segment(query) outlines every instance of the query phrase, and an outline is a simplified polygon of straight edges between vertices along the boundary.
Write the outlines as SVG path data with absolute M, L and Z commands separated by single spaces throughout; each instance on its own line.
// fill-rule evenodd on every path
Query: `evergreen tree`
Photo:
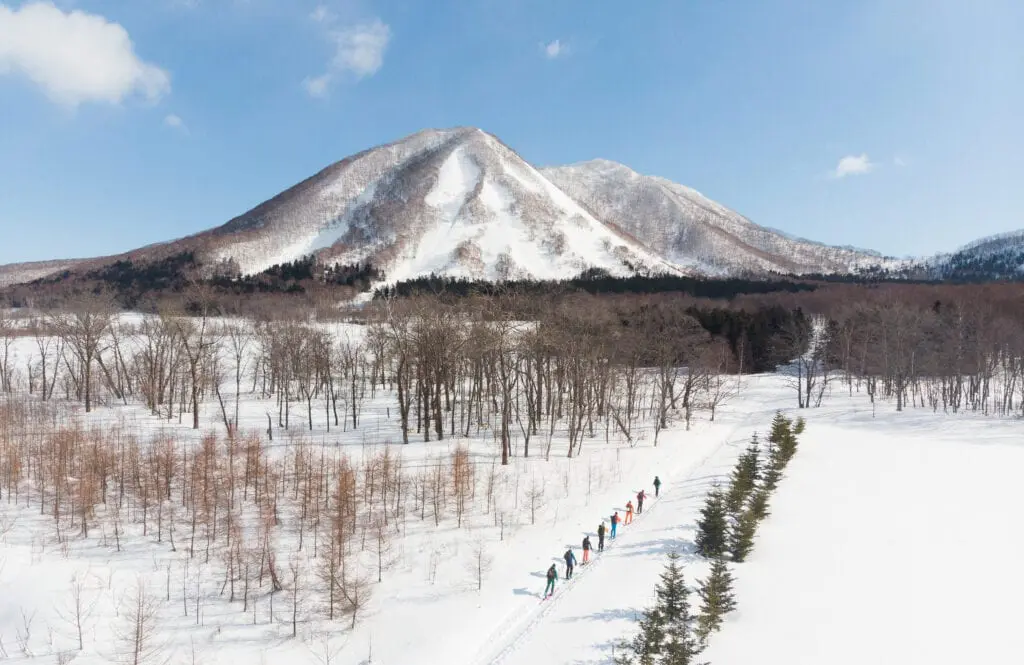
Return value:
M 756 517 L 750 509 L 744 511 L 739 515 L 734 517 L 729 534 L 729 551 L 734 562 L 743 562 L 752 550 L 757 524 Z
M 784 463 L 781 458 L 779 446 L 769 442 L 767 453 L 767 457 L 761 479 L 761 487 L 769 493 L 775 491 L 782 476 L 782 470 Z
M 797 418 L 793 430 L 794 435 L 801 435 L 805 431 L 806 425 L 805 419 L 801 416 Z
M 690 590 L 686 587 L 678 553 L 672 552 L 665 570 L 661 576 L 661 584 L 657 587 L 658 607 L 664 632 L 664 641 L 658 661 L 658 665 L 690 665 L 701 650 L 694 636 L 693 617 L 690 612 L 689 601 Z
M 769 437 L 769 441 L 776 449 L 776 458 L 772 461 L 780 473 L 792 458 L 796 451 L 797 441 L 793 423 L 778 411 L 773 420 Z M 802 417 L 797 422 L 802 423 Z
M 769 505 L 770 491 L 763 484 L 752 493 L 750 499 L 748 509 L 753 515 L 755 520 L 759 522 L 765 519 L 769 514 Z
M 728 520 L 723 496 L 717 485 L 708 493 L 705 504 L 701 511 L 701 517 L 697 523 L 697 534 L 695 540 L 697 552 L 707 558 L 718 557 L 724 554 L 727 548 Z
M 731 514 L 738 515 L 755 487 L 760 475 L 760 454 L 758 437 L 755 433 L 746 451 L 740 457 L 732 474 L 730 486 L 725 498 L 726 509 Z
M 623 644 L 624 653 L 615 658 L 617 665 L 691 665 L 701 648 L 695 638 L 694 619 L 690 612 L 689 601 L 690 590 L 686 587 L 678 553 L 669 553 L 669 561 L 656 588 L 656 605 L 645 612 L 640 622 L 640 632 L 631 642 Z
M 623 652 L 615 658 L 616 665 L 656 665 L 661 646 L 664 640 L 663 622 L 656 606 L 645 611 L 639 622 L 640 631 L 631 642 L 626 642 L 620 645 Z
M 724 558 L 719 557 L 714 560 L 708 577 L 701 582 L 697 592 L 702 601 L 700 613 L 697 620 L 696 634 L 702 646 L 706 644 L 711 633 L 720 629 L 724 616 L 736 608 L 735 596 L 732 588 L 733 582 L 732 575 Z

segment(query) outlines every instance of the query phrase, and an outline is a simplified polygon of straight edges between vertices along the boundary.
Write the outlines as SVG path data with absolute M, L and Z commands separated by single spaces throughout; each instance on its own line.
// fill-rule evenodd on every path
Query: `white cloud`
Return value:
M 175 114 L 167 114 L 164 119 L 164 124 L 168 127 L 172 128 L 187 134 L 188 132 L 188 128 L 181 117 Z
M 350 72 L 361 78 L 375 74 L 383 66 L 383 56 L 390 40 L 391 33 L 389 27 L 378 19 L 368 23 L 362 24 L 341 31 L 336 34 L 337 50 L 331 66 L 335 69 Z
M 899 156 L 894 156 L 893 161 L 893 165 L 897 167 L 903 167 L 907 166 L 906 160 Z
M 321 97 L 325 96 L 330 83 L 330 76 L 326 74 L 321 76 L 313 78 L 307 78 L 303 83 L 309 95 L 315 97 Z
M 546 57 L 550 59 L 554 59 L 568 54 L 568 46 L 562 43 L 559 38 L 555 40 L 543 45 L 543 50 Z
M 153 103 L 171 90 L 168 73 L 156 65 L 141 60 L 136 54 L 128 32 L 120 25 L 109 21 L 101 16 L 77 10 L 65 13 L 49 2 L 31 2 L 13 10 L 0 3 L 0 75 L 15 73 L 23 75 L 41 87 L 54 102 L 73 107 L 86 102 L 120 103 L 127 97 L 137 94 Z
M 831 173 L 832 178 L 843 178 L 850 175 L 862 175 L 871 172 L 876 166 L 869 158 L 867 154 L 849 155 L 840 159 L 835 169 Z
M 320 23 L 326 22 L 332 19 L 333 15 L 326 5 L 319 5 L 311 12 L 310 17 L 313 21 Z
M 324 96 L 333 80 L 339 75 L 351 75 L 358 79 L 366 78 L 377 73 L 383 65 L 384 54 L 390 42 L 391 32 L 390 27 L 379 19 L 336 31 L 331 35 L 335 45 L 335 54 L 330 62 L 326 73 L 314 78 L 307 78 L 304 85 L 310 95 L 316 97 Z

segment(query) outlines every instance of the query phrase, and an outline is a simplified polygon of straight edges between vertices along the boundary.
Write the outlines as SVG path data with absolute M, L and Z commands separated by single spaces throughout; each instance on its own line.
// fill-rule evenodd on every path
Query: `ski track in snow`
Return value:
M 692 463 L 686 475 L 678 479 L 674 476 L 679 469 L 674 469 L 672 475 L 663 475 L 662 480 L 665 486 L 671 484 L 674 493 L 667 498 L 665 494 L 656 499 L 652 496 L 645 505 L 647 509 L 643 514 L 635 514 L 629 528 L 620 528 L 615 539 L 607 539 L 604 552 L 599 554 L 595 551 L 587 566 L 577 565 L 572 579 L 564 582 L 549 599 L 540 601 L 535 607 L 523 601 L 519 608 L 505 617 L 501 626 L 490 636 L 480 654 L 472 661 L 472 665 L 503 665 L 532 637 L 537 628 L 563 604 L 566 596 L 596 574 L 611 553 L 615 552 L 622 542 L 628 543 L 647 533 L 640 526 L 649 522 L 650 515 L 664 502 L 671 504 L 688 498 L 685 492 L 701 472 L 710 471 L 709 464 L 731 446 L 742 447 L 749 441 L 749 435 L 744 432 L 755 424 L 755 417 L 765 415 L 758 411 L 750 410 L 714 448 L 696 463 Z M 509 626 L 505 622 L 514 618 L 516 622 Z

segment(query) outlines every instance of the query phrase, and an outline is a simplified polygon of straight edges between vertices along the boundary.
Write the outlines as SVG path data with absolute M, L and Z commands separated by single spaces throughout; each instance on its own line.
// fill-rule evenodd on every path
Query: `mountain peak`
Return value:
M 200 264 L 250 274 L 312 254 L 329 263 L 349 264 L 371 262 L 392 281 L 434 274 L 477 279 L 564 279 L 596 267 L 614 275 L 657 273 L 721 275 L 848 271 L 882 262 L 876 255 L 803 241 L 765 228 L 689 188 L 666 179 L 643 175 L 613 160 L 597 159 L 538 170 L 495 136 L 476 127 L 429 128 L 345 158 L 217 228 L 176 241 L 150 246 L 116 257 L 87 261 L 92 267 L 120 259 L 151 260 L 191 251 Z

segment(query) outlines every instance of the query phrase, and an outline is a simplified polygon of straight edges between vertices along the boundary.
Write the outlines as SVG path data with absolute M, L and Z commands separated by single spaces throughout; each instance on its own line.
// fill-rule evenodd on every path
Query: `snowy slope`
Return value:
M 642 175 L 620 164 L 605 160 L 595 160 L 568 166 L 545 168 L 541 172 L 600 219 L 618 226 L 650 247 L 658 248 L 667 259 L 707 274 L 728 275 L 747 272 L 818 273 L 846 273 L 869 267 L 890 265 L 896 263 L 871 252 L 830 246 L 789 237 L 779 232 L 762 227 L 694 190 L 662 178 Z
M 28 282 L 65 270 L 73 269 L 80 261 L 68 260 L 45 261 L 0 265 L 0 288 L 10 285 Z
M 921 264 L 930 277 L 937 279 L 973 280 L 1020 279 L 1024 273 L 1024 229 L 983 238 L 968 244 L 949 254 L 943 254 L 921 262 Z
M 594 218 L 495 137 L 475 128 L 424 131 L 397 142 L 361 153 L 338 163 L 205 236 L 218 246 L 212 253 L 217 260 L 233 260 L 247 274 L 314 252 L 343 263 L 371 260 L 395 281 L 434 273 L 484 279 L 529 278 L 550 279 L 571 277 L 593 266 L 620 275 L 641 271 L 678 272 L 658 255 Z

